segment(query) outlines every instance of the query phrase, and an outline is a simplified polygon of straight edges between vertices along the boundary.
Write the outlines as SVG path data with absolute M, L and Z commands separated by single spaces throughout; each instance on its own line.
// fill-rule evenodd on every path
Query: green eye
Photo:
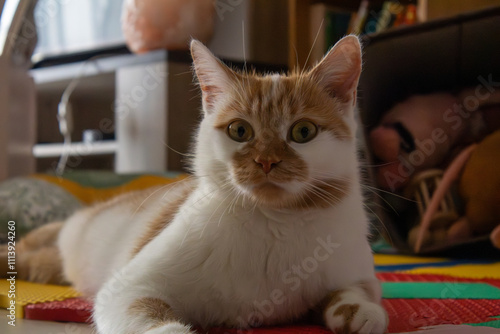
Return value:
M 313 139 L 317 134 L 317 126 L 312 122 L 305 120 L 296 122 L 291 129 L 291 140 L 298 143 L 305 143 Z
M 253 129 L 249 123 L 243 120 L 236 120 L 229 124 L 227 131 L 228 136 L 233 140 L 239 142 L 246 142 L 252 139 L 253 137 Z

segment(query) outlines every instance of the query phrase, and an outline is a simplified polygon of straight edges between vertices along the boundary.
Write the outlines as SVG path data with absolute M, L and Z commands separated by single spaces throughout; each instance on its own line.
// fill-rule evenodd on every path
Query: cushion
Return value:
M 0 184 L 0 220 L 1 224 L 0 237 L 0 243 L 6 242 L 7 230 L 7 223 L 10 221 L 15 221 L 16 231 L 16 240 L 29 231 L 46 223 L 56 221 L 64 220 L 76 210 L 82 206 L 81 202 L 74 196 L 63 188 L 49 182 L 39 179 L 28 177 L 23 178 L 14 178 L 6 181 Z

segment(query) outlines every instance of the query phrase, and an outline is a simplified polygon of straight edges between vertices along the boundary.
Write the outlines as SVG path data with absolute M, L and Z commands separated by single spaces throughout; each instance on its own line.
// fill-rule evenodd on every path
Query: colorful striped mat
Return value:
M 376 254 L 375 260 L 378 279 L 382 280 L 383 294 L 383 304 L 390 318 L 388 333 L 404 333 L 408 332 L 421 333 L 500 333 L 500 262 L 481 260 L 456 260 L 440 258 L 426 258 Z M 20 293 L 24 290 L 21 315 L 28 319 L 82 322 L 90 322 L 91 303 L 80 298 L 75 298 L 75 292 L 65 286 L 66 291 L 48 289 L 43 286 L 17 281 L 17 289 Z M 249 331 L 221 329 L 212 329 L 208 334 L 276 334 L 280 333 L 323 334 L 331 333 L 324 328 L 317 326 L 294 326 L 274 328 L 260 328 Z M 0 306 L 6 307 L 8 285 L 0 282 Z

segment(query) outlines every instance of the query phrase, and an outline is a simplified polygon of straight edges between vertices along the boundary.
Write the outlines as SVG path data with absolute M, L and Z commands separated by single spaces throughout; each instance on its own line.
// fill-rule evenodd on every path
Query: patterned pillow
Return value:
M 0 243 L 5 243 L 7 234 L 7 225 L 9 221 L 15 221 L 16 231 L 16 240 L 31 230 L 46 223 L 65 219 L 77 209 L 83 206 L 80 201 L 67 191 L 53 184 L 43 180 L 27 177 L 29 178 L 16 178 L 8 180 L 0 184 Z

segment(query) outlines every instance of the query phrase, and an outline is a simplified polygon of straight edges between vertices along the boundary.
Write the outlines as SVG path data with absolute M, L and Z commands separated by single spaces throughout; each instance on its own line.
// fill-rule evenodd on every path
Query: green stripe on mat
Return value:
M 478 327 L 483 326 L 487 327 L 500 328 L 500 319 L 482 323 L 478 323 L 466 324 L 468 325 Z M 494 316 L 490 318 L 500 318 L 500 316 Z
M 383 298 L 416 298 L 427 299 L 431 298 L 440 299 L 500 299 L 500 289 L 486 283 L 437 282 L 382 282 L 383 294 Z

